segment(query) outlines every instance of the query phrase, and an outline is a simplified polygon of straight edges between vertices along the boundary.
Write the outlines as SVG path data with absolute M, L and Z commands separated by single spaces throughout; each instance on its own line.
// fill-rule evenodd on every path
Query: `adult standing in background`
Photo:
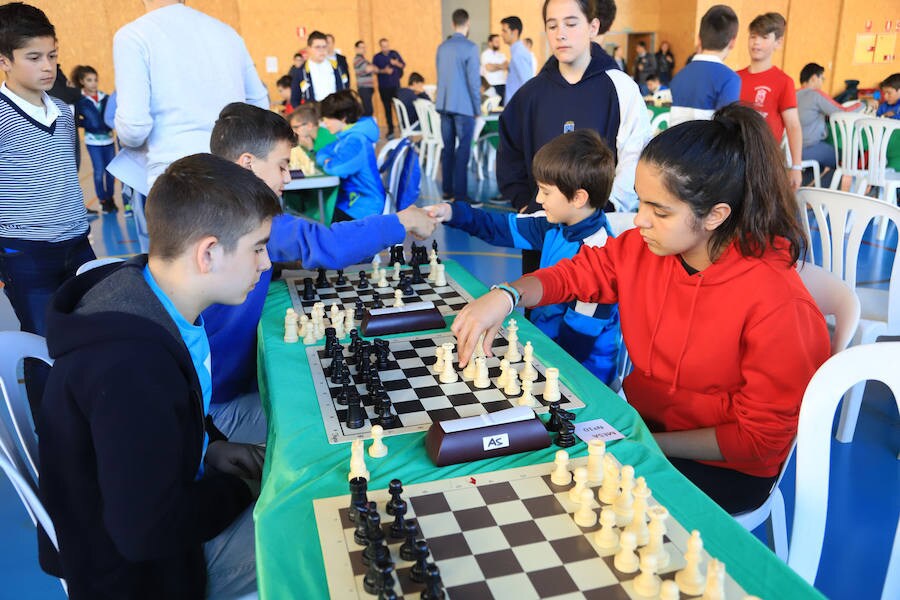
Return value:
M 387 138 L 391 139 L 394 133 L 393 110 L 392 100 L 396 95 L 401 83 L 403 72 L 406 65 L 399 53 L 391 49 L 388 39 L 383 38 L 379 40 L 380 52 L 374 56 L 372 62 L 377 69 L 377 74 L 379 93 L 385 112 L 388 129 Z
M 638 85 L 642 96 L 647 96 L 648 90 L 646 83 L 647 79 L 652 75 L 657 74 L 657 66 L 655 56 L 648 52 L 646 44 L 641 40 L 636 47 L 636 55 L 634 66 L 634 78 Z
M 265 86 L 261 82 L 242 38 L 229 26 L 176 0 L 144 0 L 146 14 L 121 28 L 114 36 L 113 47 L 117 101 L 115 122 L 118 139 L 122 146 L 136 148 L 146 147 L 148 188 L 172 161 L 188 155 L 209 151 L 210 133 L 221 109 L 231 102 L 240 101 L 269 109 L 269 100 Z M 145 253 L 149 248 L 143 202 L 136 193 L 133 209 L 141 250 Z
M 533 77 L 533 63 L 529 52 L 520 39 L 523 28 L 522 20 L 516 16 L 510 16 L 501 20 L 501 34 L 505 43 L 510 46 L 510 57 L 509 71 L 504 98 L 504 104 L 508 103 L 517 90 L 527 81 Z
M 441 115 L 441 126 L 443 143 L 442 164 L 442 178 L 443 198 L 480 205 L 472 202 L 467 193 L 467 170 L 471 149 L 476 117 L 480 114 L 480 76 L 478 46 L 467 38 L 469 30 L 469 14 L 463 9 L 457 9 L 452 14 L 454 34 L 438 47 L 436 60 L 438 77 L 436 109 Z
M 627 64 L 624 55 L 624 49 L 620 46 L 614 46 L 613 53 L 613 59 L 620 70 L 626 73 L 628 72 L 627 68 Z
M 357 85 L 357 90 L 363 106 L 362 116 L 372 116 L 374 111 L 372 101 L 374 93 L 374 73 L 378 70 L 366 57 L 366 47 L 364 41 L 360 40 L 355 43 L 354 69 Z
M 537 75 L 538 71 L 538 65 L 536 56 L 533 50 L 533 40 L 529 37 L 523 38 L 523 42 L 530 55 L 531 60 L 532 64 L 532 76 Z
M 348 62 L 345 56 L 337 51 L 335 47 L 335 37 L 330 33 L 326 35 L 327 51 L 327 59 L 336 61 L 343 74 L 349 74 L 349 67 Z
M 657 73 L 661 85 L 668 86 L 674 73 L 675 65 L 675 59 L 673 53 L 671 52 L 670 45 L 668 41 L 661 42 L 658 50 L 655 55 L 657 67 Z
M 501 98 L 503 98 L 507 79 L 507 72 L 509 64 L 505 55 L 500 50 L 500 36 L 497 34 L 490 34 L 487 41 L 487 48 L 481 53 L 481 74 L 494 89 Z

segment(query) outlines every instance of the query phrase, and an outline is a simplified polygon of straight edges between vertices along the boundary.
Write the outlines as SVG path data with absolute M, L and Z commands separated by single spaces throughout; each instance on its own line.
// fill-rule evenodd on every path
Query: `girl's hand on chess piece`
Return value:
M 483 350 L 486 356 L 493 356 L 492 349 L 492 342 L 504 320 L 510 312 L 510 306 L 511 302 L 507 293 L 499 289 L 495 289 L 466 305 L 459 313 L 454 320 L 451 330 L 457 339 L 457 346 L 460 368 L 464 368 L 472 356 L 480 336 L 484 334 Z
M 435 219 L 439 222 L 446 222 L 452 218 L 452 206 L 448 203 L 440 203 L 435 205 L 429 206 L 425 209 L 431 217 Z

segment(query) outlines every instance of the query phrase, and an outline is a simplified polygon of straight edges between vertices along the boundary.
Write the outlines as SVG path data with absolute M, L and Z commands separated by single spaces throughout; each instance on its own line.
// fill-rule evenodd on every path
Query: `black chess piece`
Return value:
M 354 319 L 359 320 L 363 320 L 365 307 L 363 302 L 361 298 L 357 298 L 355 306 L 354 315 Z
M 411 570 L 409 576 L 412 581 L 418 583 L 424 583 L 426 574 L 427 561 L 430 551 L 426 540 L 416 540 L 414 548 L 415 560 L 416 561 Z
M 418 249 L 419 247 L 414 240 L 413 242 L 412 240 L 410 248 L 410 260 L 409 262 L 410 266 L 414 266 L 418 261 L 419 256 L 418 255 Z
M 338 385 L 341 384 L 344 365 L 344 360 L 342 352 L 341 354 L 335 354 L 331 364 L 326 370 L 325 375 L 330 377 L 331 383 Z
M 366 592 L 373 595 L 379 594 L 383 585 L 386 574 L 392 578 L 393 564 L 390 560 L 387 547 L 381 543 L 382 551 L 382 556 L 370 562 L 369 567 L 364 578 L 363 585 Z
M 415 295 L 415 291 L 412 286 L 411 281 L 407 279 L 405 284 L 401 284 L 401 290 L 404 296 L 411 296 Z
M 343 286 L 347 285 L 348 281 L 344 275 L 344 269 L 337 269 L 337 278 L 335 281 L 335 285 L 339 286 Z
M 558 432 L 560 428 L 560 424 L 561 420 L 559 416 L 560 405 L 560 401 L 554 401 L 549 404 L 549 411 L 550 417 L 549 421 L 545 424 L 545 428 L 550 432 Z
M 371 542 L 383 542 L 385 537 L 381 525 L 381 519 L 374 502 L 370 502 L 366 514 L 365 538 L 369 543 L 363 553 L 362 559 L 364 564 L 368 565 L 371 560 L 376 557 L 377 547 Z
M 394 588 L 396 582 L 393 575 L 394 569 L 394 564 L 389 557 L 384 561 L 377 563 L 377 567 L 381 578 L 381 581 L 378 598 L 382 600 L 387 600 L 391 599 L 396 600 L 397 597 Z
M 325 327 L 325 352 L 330 355 L 334 344 L 337 340 L 336 331 L 334 327 Z
M 349 403 L 351 395 L 349 382 L 342 381 L 342 388 L 337 395 L 336 400 L 337 404 L 343 406 L 347 406 Z M 348 419 L 349 417 L 349 411 L 348 413 Z
M 382 383 L 380 379 L 380 375 L 376 363 L 371 363 L 369 370 L 369 379 L 366 386 L 368 394 L 373 394 L 378 388 Z
M 381 381 L 380 380 L 374 388 L 372 392 L 370 392 L 374 408 L 376 412 L 376 415 L 379 414 L 383 403 L 389 397 Z
M 359 282 L 356 289 L 369 289 L 369 283 L 368 276 L 366 272 L 362 270 L 358 272 L 359 278 Z
M 400 479 L 395 479 L 390 480 L 388 491 L 391 498 L 386 505 L 386 511 L 388 515 L 393 515 L 395 514 L 394 510 L 398 502 L 402 501 L 401 495 L 403 491 L 402 483 Z
M 359 507 L 363 506 L 368 502 L 367 493 L 367 479 L 362 477 L 356 477 L 350 480 L 349 485 L 351 496 L 348 517 L 351 522 L 356 522 L 359 511 Z
M 394 539 L 403 539 L 406 534 L 406 524 L 405 515 L 407 511 L 407 503 L 403 500 L 399 498 L 394 507 L 394 514 L 395 518 L 390 528 L 389 533 L 390 537 Z
M 571 421 L 563 420 L 561 426 L 561 428 L 557 436 L 555 443 L 558 447 L 567 448 L 576 444 L 576 438 L 574 434 L 575 425 Z
M 315 300 L 317 295 L 315 289 L 312 278 L 303 278 L 303 285 L 302 300 L 306 301 L 310 301 Z
M 382 299 L 381 298 L 380 294 L 375 294 L 373 300 L 373 308 L 376 309 L 382 308 L 384 307 L 384 303 Z
M 425 573 L 426 587 L 420 596 L 421 600 L 443 600 L 445 595 L 439 569 L 434 563 L 429 563 L 426 567 Z
M 389 368 L 389 358 L 390 352 L 389 341 L 376 338 L 375 342 L 376 350 L 377 366 L 379 370 L 384 370 Z
M 315 283 L 315 288 L 324 288 L 329 287 L 329 283 L 327 278 L 326 269 L 320 267 L 317 270 L 317 277 Z
M 433 251 L 437 254 L 438 252 L 438 243 L 436 239 L 435 238 L 432 242 L 432 247 Z
M 360 429 L 365 423 L 366 414 L 360 403 L 360 399 L 354 388 L 350 388 L 350 393 L 348 397 L 346 425 L 349 429 Z
M 367 546 L 368 543 L 367 538 L 367 523 L 368 507 L 365 503 L 356 507 L 357 516 L 355 521 L 354 542 L 360 546 Z
M 413 265 L 412 272 L 412 278 L 411 280 L 413 284 L 421 284 L 426 282 L 425 278 L 422 275 L 419 262 L 418 262 Z
M 385 397 L 381 398 L 380 409 L 377 416 L 377 422 L 385 429 L 392 427 L 396 417 L 392 410 L 392 403 L 389 397 L 385 393 Z
M 419 531 L 417 521 L 414 519 L 407 519 L 406 521 L 405 542 L 400 546 L 399 553 L 401 559 L 405 561 L 414 561 L 416 557 L 415 552 L 415 545 L 417 537 Z
M 404 248 L 402 244 L 395 245 L 396 250 L 396 254 L 394 262 L 398 262 L 402 265 L 406 264 L 405 256 L 404 252 Z
M 394 588 L 395 582 L 393 576 L 388 579 L 384 580 L 382 589 L 379 591 L 378 600 L 397 600 L 398 597 Z

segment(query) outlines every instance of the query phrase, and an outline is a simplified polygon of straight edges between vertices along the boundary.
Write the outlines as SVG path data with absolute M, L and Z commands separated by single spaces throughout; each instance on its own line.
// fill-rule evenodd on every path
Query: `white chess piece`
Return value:
M 443 371 L 444 355 L 444 350 L 443 345 L 435 347 L 435 351 L 436 361 L 433 367 L 434 373 L 439 375 Z M 452 350 L 452 343 L 451 345 L 451 352 Z
M 593 506 L 593 491 L 587 488 L 582 488 L 580 495 L 580 506 L 573 516 L 576 525 L 586 528 L 593 527 L 597 521 L 597 515 L 594 511 Z M 578 469 L 575 470 L 577 474 Z
M 430 257 L 429 268 L 429 272 L 427 278 L 427 282 L 434 282 L 436 278 L 437 264 L 438 266 L 436 254 L 432 251 Z
M 724 586 L 725 576 L 725 564 L 716 559 L 711 559 L 707 566 L 706 583 L 701 600 L 725 600 Z
M 680 595 L 679 586 L 673 581 L 669 580 L 664 580 L 661 585 L 659 598 L 662 600 L 680 600 Z
M 315 322 L 309 321 L 306 325 L 305 330 L 305 334 L 303 338 L 303 344 L 307 345 L 311 345 L 316 343 L 317 339 L 315 331 Z
M 370 475 L 365 463 L 364 448 L 364 443 L 362 439 L 356 439 L 352 442 L 351 449 L 350 471 L 348 480 L 358 477 L 369 479 Z
M 625 573 L 632 573 L 638 570 L 639 566 L 639 559 L 635 551 L 637 546 L 635 538 L 633 534 L 629 532 L 623 532 L 620 536 L 619 542 L 620 550 L 615 554 L 614 561 L 614 567 L 619 571 Z
M 649 537 L 647 545 L 641 551 L 642 554 L 651 554 L 657 556 L 657 564 L 659 569 L 664 569 L 670 564 L 670 557 L 668 552 L 664 546 L 664 536 L 666 532 L 665 520 L 669 517 L 669 511 L 664 507 L 657 505 L 648 508 L 647 512 L 650 518 L 650 523 L 648 526 Z
M 475 354 L 473 353 L 468 362 L 466 366 L 462 372 L 463 379 L 469 381 L 474 381 L 476 375 L 477 367 L 475 361 Z
M 650 491 L 646 484 L 644 477 L 638 477 L 637 482 L 633 492 L 634 499 L 633 506 L 633 518 L 627 526 L 625 530 L 632 531 L 635 535 L 639 546 L 647 545 L 649 538 L 649 531 L 646 522 L 646 513 L 648 506 Z
M 343 312 L 340 306 L 336 303 L 331 305 L 330 312 L 330 317 L 331 325 L 334 326 L 338 320 L 343 321 Z
M 445 272 L 445 265 L 442 263 L 438 263 L 437 267 L 437 271 L 435 276 L 434 287 L 443 287 L 448 285 Z
M 459 376 L 455 370 L 454 367 L 452 352 L 452 343 L 450 348 L 448 348 L 444 344 L 444 363 L 443 368 L 439 377 L 439 382 L 446 384 L 458 382 Z
M 527 380 L 534 381 L 538 378 L 538 373 L 533 364 L 533 346 L 529 340 L 525 345 L 523 354 L 524 366 L 520 373 L 520 377 L 523 382 Z
M 517 370 L 511 366 L 508 368 L 506 384 L 504 388 L 504 393 L 509 396 L 515 396 L 519 394 L 521 390 L 519 383 Z
M 588 481 L 592 483 L 602 483 L 603 479 L 603 457 L 605 454 L 605 444 L 604 440 L 592 439 L 588 443 L 588 460 L 587 465 Z
M 517 400 L 517 405 L 520 406 L 532 407 L 532 408 L 540 406 L 533 393 L 533 381 L 526 379 L 522 381 L 521 389 L 522 387 L 522 394 Z
M 285 317 L 285 326 L 284 341 L 287 343 L 295 343 L 299 341 L 298 321 L 298 317 L 293 308 L 288 308 Z
M 497 378 L 495 383 L 497 388 L 501 389 L 505 388 L 506 382 L 508 378 L 508 374 L 510 367 L 509 362 L 505 358 L 500 360 L 500 374 Z
M 477 389 L 484 389 L 490 387 L 489 371 L 488 370 L 485 357 L 475 357 L 476 368 L 476 372 L 473 384 Z
M 568 471 L 569 455 L 565 450 L 560 450 L 556 452 L 554 461 L 555 467 L 554 471 L 551 474 L 551 481 L 554 485 L 561 486 L 566 486 L 572 481 L 572 474 Z
M 594 539 L 595 544 L 600 548 L 606 550 L 613 550 L 617 548 L 619 544 L 619 535 L 615 526 L 615 514 L 611 508 L 606 507 L 601 510 L 600 517 L 601 528 L 596 533 Z
M 393 267 L 392 281 L 399 281 L 400 279 L 401 265 L 399 261 L 398 262 L 394 262 Z
M 686 594 L 693 596 L 699 595 L 703 592 L 705 580 L 700 568 L 702 559 L 703 543 L 699 530 L 693 530 L 687 543 L 687 549 L 684 555 L 686 566 L 675 574 L 675 581 L 680 589 Z
M 394 293 L 394 307 L 403 307 L 404 303 L 402 298 L 403 294 L 402 290 L 396 289 Z
M 341 339 L 346 335 L 344 329 L 343 313 L 341 311 L 341 316 L 335 321 L 332 324 L 335 330 L 335 335 L 337 339 Z
M 386 271 L 383 269 L 379 270 L 380 275 L 377 283 L 377 287 L 382 289 L 390 287 L 386 277 Z
M 602 485 L 598 494 L 599 501 L 606 504 L 613 504 L 619 495 L 619 470 L 616 464 L 615 458 L 610 454 L 606 453 L 603 458 L 603 462 L 604 476 Z
M 546 369 L 545 373 L 546 379 L 544 383 L 543 400 L 547 402 L 554 402 L 560 400 L 561 396 L 559 388 L 559 368 L 551 367 Z
M 634 513 L 633 505 L 634 469 L 631 465 L 626 465 L 622 467 L 620 474 L 620 493 L 614 503 L 613 508 L 617 517 L 617 526 L 624 527 L 632 521 Z
M 377 254 L 373 256 L 372 263 L 371 262 L 373 273 L 377 273 L 378 272 L 381 261 L 381 256 Z
M 661 586 L 661 581 L 657 574 L 657 563 L 656 556 L 652 555 L 645 555 L 640 558 L 640 567 L 641 573 L 633 580 L 633 584 L 635 592 L 643 597 L 652 598 L 656 598 L 659 594 Z
M 583 467 L 576 467 L 573 472 L 572 477 L 575 484 L 568 492 L 569 499 L 573 502 L 579 503 L 582 502 L 581 493 L 583 490 L 588 489 L 586 485 L 587 479 L 587 469 Z
M 518 349 L 518 334 L 517 336 L 518 326 L 515 319 L 510 319 L 507 326 L 508 337 L 507 335 L 508 347 L 505 357 L 511 364 L 522 360 L 522 357 Z
M 373 458 L 381 458 L 387 455 L 388 449 L 382 440 L 384 433 L 383 427 L 377 424 L 372 426 L 371 430 L 372 438 L 372 443 L 369 448 L 368 451 L 369 456 Z

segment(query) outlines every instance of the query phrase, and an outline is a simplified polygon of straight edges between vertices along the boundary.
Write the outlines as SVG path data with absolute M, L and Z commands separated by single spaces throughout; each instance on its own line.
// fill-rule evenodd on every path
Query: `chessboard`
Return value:
M 352 265 L 340 271 L 326 271 L 327 285 L 314 286 L 315 295 L 310 299 L 303 300 L 304 279 L 312 279 L 314 283 L 319 277 L 319 271 L 297 270 L 284 271 L 283 278 L 287 284 L 293 307 L 298 314 L 311 315 L 313 305 L 319 302 L 323 302 L 327 311 L 333 303 L 344 308 L 355 308 L 357 299 L 362 300 L 364 308 L 370 309 L 393 306 L 395 289 L 399 289 L 399 282 L 393 279 L 393 268 L 386 268 L 388 286 L 383 288 L 376 287 L 378 282 L 369 277 L 373 271 L 372 265 Z M 402 296 L 404 303 L 423 302 L 432 302 L 445 317 L 454 315 L 474 298 L 449 275 L 445 275 L 447 285 L 439 287 L 427 279 L 421 283 L 409 283 L 414 294 Z M 420 267 L 421 274 L 426 277 L 430 272 L 430 266 L 426 263 Z M 412 267 L 405 265 L 399 271 L 408 277 L 412 272 Z M 365 287 L 359 287 L 364 272 L 366 280 Z
M 354 366 L 350 366 L 352 382 L 366 412 L 365 422 L 361 428 L 351 429 L 346 424 L 348 408 L 337 401 L 343 388 L 328 375 L 332 360 L 322 345 L 305 347 L 328 439 L 331 444 L 343 443 L 361 438 L 369 439 L 372 424 L 382 424 L 387 436 L 428 430 L 433 422 L 468 417 L 510 408 L 517 405 L 515 396 L 508 396 L 494 384 L 500 373 L 500 360 L 508 349 L 507 332 L 504 327 L 492 343 L 494 357 L 487 358 L 490 386 L 483 389 L 476 388 L 473 381 L 464 379 L 455 359 L 454 367 L 460 375 L 459 382 L 448 384 L 441 383 L 433 368 L 436 361 L 436 348 L 447 342 L 455 344 L 455 338 L 449 333 L 430 336 L 413 336 L 388 340 L 390 351 L 387 368 L 380 369 L 379 376 L 396 415 L 392 423 L 386 424 L 380 421 L 372 398 L 362 376 Z M 533 385 L 533 393 L 540 406 L 534 409 L 537 413 L 547 412 L 550 404 L 542 398 L 546 366 L 535 357 L 533 363 L 538 375 Z M 583 401 L 560 381 L 560 407 L 569 410 L 583 408 Z M 524 348 L 519 343 L 520 355 Z
M 558 487 L 550 479 L 555 464 L 550 463 L 404 486 L 402 497 L 406 504 L 405 520 L 418 524 L 407 528 L 407 536 L 426 540 L 429 554 L 426 560 L 437 565 L 446 598 L 510 599 L 545 598 L 549 597 L 647 600 L 635 591 L 634 578 L 641 572 L 625 573 L 616 569 L 614 557 L 619 548 L 603 549 L 596 544 L 595 533 L 601 526 L 581 527 L 572 519 L 579 506 L 568 497 L 573 484 Z M 345 496 L 314 500 L 314 509 L 331 599 L 374 598 L 363 589 L 368 568 L 363 563 L 363 547 L 355 541 L 356 526 L 350 519 L 351 494 Z M 374 500 L 393 567 L 396 597 L 417 598 L 426 585 L 410 578 L 415 561 L 401 558 L 400 549 L 407 539 L 392 537 L 390 532 L 394 519 L 385 512 L 391 495 L 387 489 L 367 490 L 368 507 Z M 662 581 L 675 580 L 675 573 L 686 566 L 685 555 L 690 535 L 673 517 L 666 518 L 662 546 L 668 555 L 670 563 L 656 572 Z M 740 599 L 747 593 L 725 572 L 723 598 Z M 593 493 L 593 510 L 597 515 L 606 505 L 596 501 L 599 485 L 587 484 Z M 703 579 L 711 556 L 701 549 Z M 647 504 L 650 511 L 663 511 L 650 495 Z M 571 460 L 570 466 L 585 466 L 587 458 Z M 681 591 L 675 598 L 695 598 Z

